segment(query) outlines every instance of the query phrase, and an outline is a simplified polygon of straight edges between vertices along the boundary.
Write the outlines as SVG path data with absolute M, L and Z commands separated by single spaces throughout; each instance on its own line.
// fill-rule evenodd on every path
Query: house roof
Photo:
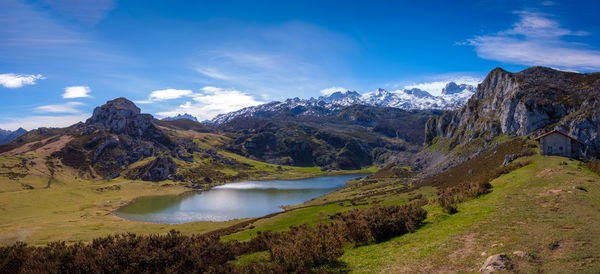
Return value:
M 585 145 L 584 143 L 571 136 L 564 133 L 559 130 L 556 129 L 549 132 L 545 133 L 541 135 L 534 139 L 536 140 L 536 141 L 542 138 L 552 134 L 557 133 L 569 138 L 572 140 L 584 145 Z

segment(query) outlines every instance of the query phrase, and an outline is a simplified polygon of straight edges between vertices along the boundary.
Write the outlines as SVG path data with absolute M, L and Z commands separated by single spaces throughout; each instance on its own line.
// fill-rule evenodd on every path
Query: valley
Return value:
M 123 97 L 98 107 L 87 121 L 64 128 L 36 128 L 0 147 L 0 249 L 7 258 L 0 268 L 22 263 L 32 268 L 63 267 L 66 261 L 83 269 L 105 270 L 102 260 L 115 260 L 111 247 L 128 256 L 114 265 L 115 270 L 134 270 L 130 266 L 145 260 L 144 255 L 159 259 L 139 268 L 183 271 L 194 269 L 219 272 L 281 272 L 290 271 L 377 272 L 476 272 L 491 255 L 503 254 L 497 264 L 509 271 L 584 272 L 594 271 L 600 262 L 599 219 L 600 178 L 597 165 L 599 73 L 580 74 L 535 67 L 513 74 L 498 68 L 491 71 L 464 105 L 453 110 L 406 110 L 383 106 L 352 104 L 326 107 L 316 104 L 283 106 L 266 110 L 264 105 L 229 116 L 221 122 L 200 123 L 189 118 L 157 120 Z M 556 128 L 585 143 L 584 157 L 576 159 L 541 155 L 536 135 Z M 344 179 L 298 199 L 287 196 L 279 201 L 273 193 L 296 184 L 329 179 L 334 175 Z M 209 221 L 176 214 L 222 213 L 238 200 L 246 202 L 238 206 L 260 208 L 259 203 L 270 201 L 269 210 L 247 215 L 229 215 Z M 227 187 L 242 184 L 262 185 L 274 195 L 245 200 L 240 191 L 227 191 Z M 141 211 L 130 210 L 133 215 L 152 209 L 148 218 L 126 216 L 128 207 L 143 206 Z M 177 258 L 168 257 L 171 241 L 179 241 Z M 183 202 L 187 199 L 201 210 L 189 212 Z M 157 262 L 163 259 L 174 264 L 172 270 Z M 102 254 L 91 260 L 87 252 Z M 64 258 L 52 257 L 55 252 L 66 254 Z M 538 99 L 544 96 L 555 98 L 548 101 Z M 306 187 L 313 192 L 319 187 Z

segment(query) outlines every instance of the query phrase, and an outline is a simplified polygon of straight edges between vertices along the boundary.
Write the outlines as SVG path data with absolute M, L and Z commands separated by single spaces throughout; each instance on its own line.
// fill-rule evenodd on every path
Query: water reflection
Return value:
M 216 187 L 208 191 L 181 196 L 172 196 L 144 197 L 121 209 L 117 212 L 119 216 L 133 220 L 171 224 L 198 221 L 223 221 L 242 218 L 257 217 L 280 211 L 279 206 L 297 204 L 322 195 L 344 186 L 347 181 L 362 176 L 360 175 L 342 175 L 295 180 L 248 181 L 228 184 Z

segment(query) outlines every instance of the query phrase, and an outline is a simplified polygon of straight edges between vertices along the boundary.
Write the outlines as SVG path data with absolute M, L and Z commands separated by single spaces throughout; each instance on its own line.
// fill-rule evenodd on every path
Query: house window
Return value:
M 548 148 L 548 154 L 552 154 L 552 148 L 550 145 Z
M 561 150 L 562 152 L 563 148 L 562 145 L 561 147 L 560 145 L 559 150 Z

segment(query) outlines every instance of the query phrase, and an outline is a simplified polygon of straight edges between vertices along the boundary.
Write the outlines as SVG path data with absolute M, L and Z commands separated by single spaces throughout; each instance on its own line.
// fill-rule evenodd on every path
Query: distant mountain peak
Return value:
M 426 91 L 422 90 L 418 88 L 415 88 L 411 89 L 406 89 L 403 91 L 407 94 L 411 94 L 420 98 L 431 97 L 432 97 L 432 95 Z
M 450 82 L 446 84 L 446 85 L 442 90 L 442 95 L 450 95 L 464 92 L 466 90 L 470 92 L 475 92 L 475 88 L 473 86 L 465 84 L 461 84 L 459 85 L 454 82 Z
M 190 114 L 186 113 L 182 114 L 179 114 L 175 116 L 170 117 L 166 117 L 160 120 L 168 121 L 182 119 L 186 119 L 198 122 L 197 118 L 194 116 Z
M 7 130 L 0 129 L 0 145 L 3 144 L 10 142 L 14 140 L 24 134 L 28 131 L 20 127 L 16 130 L 15 131 Z

